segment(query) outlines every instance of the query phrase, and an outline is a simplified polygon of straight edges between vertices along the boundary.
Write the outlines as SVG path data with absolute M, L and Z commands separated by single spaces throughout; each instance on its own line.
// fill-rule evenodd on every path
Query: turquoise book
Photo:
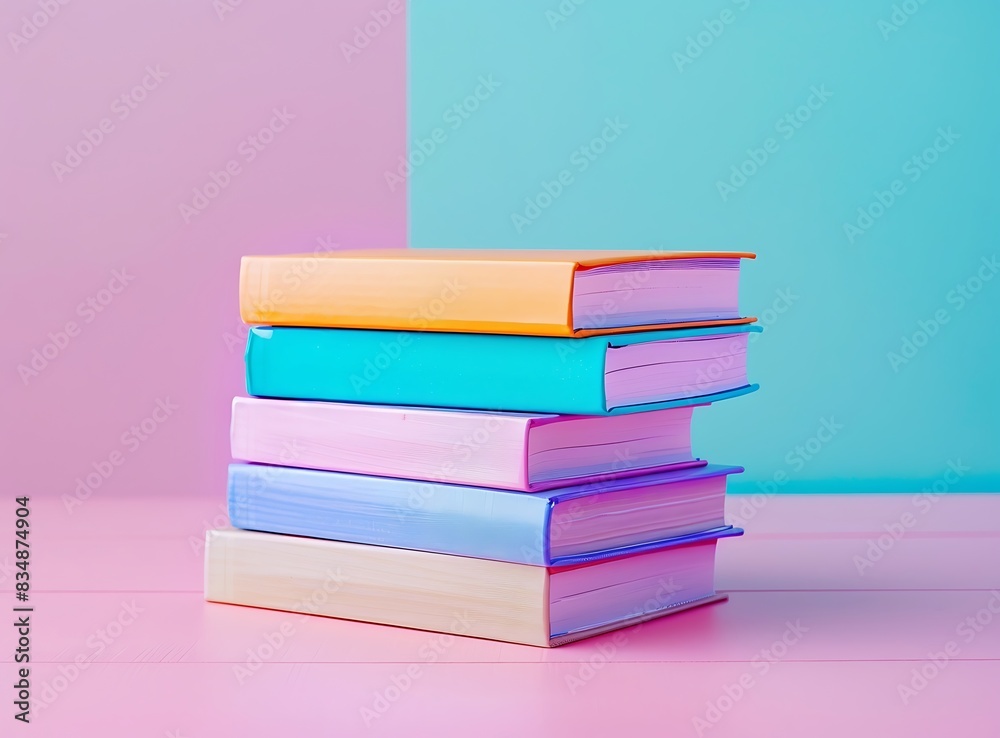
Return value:
M 756 325 L 727 325 L 697 328 L 641 331 L 581 338 L 516 335 L 290 327 L 255 327 L 250 330 L 245 357 L 248 394 L 259 397 L 577 415 L 611 415 L 714 402 L 754 391 L 758 386 L 748 382 L 746 357 L 749 335 L 762 330 Z

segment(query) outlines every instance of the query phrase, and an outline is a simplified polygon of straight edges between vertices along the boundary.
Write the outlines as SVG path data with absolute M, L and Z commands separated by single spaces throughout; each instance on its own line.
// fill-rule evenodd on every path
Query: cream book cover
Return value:
M 716 540 L 666 547 L 568 567 L 552 568 L 395 548 L 230 529 L 208 531 L 206 545 L 205 594 L 207 600 L 457 634 L 544 647 L 554 646 L 720 599 L 714 591 L 713 574 Z

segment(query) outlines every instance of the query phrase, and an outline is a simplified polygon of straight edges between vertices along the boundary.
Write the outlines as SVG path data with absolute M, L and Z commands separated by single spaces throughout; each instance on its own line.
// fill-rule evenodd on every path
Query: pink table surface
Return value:
M 32 680 L 34 694 L 47 702 L 20 731 L 35 736 L 326 736 L 660 735 L 689 736 L 998 735 L 1000 712 L 995 696 L 1000 668 L 1000 497 L 956 495 L 919 507 L 912 496 L 824 496 L 758 498 L 745 537 L 720 544 L 718 586 L 732 595 L 729 602 L 684 613 L 620 632 L 550 650 L 203 602 L 201 591 L 203 531 L 226 521 L 219 505 L 186 498 L 133 501 L 92 500 L 68 514 L 58 501 L 37 500 L 32 511 Z M 884 538 L 881 558 L 859 571 L 858 558 L 908 512 L 917 520 L 897 539 Z M 14 606 L 13 556 L 0 554 L 0 599 Z M 3 650 L 3 682 L 13 694 L 13 647 Z M 747 497 L 736 496 L 728 506 L 734 517 L 745 514 Z M 950 651 L 939 666 L 927 665 L 932 654 Z M 913 682 L 915 670 L 923 669 L 932 677 Z M 914 690 L 901 697 L 901 683 Z

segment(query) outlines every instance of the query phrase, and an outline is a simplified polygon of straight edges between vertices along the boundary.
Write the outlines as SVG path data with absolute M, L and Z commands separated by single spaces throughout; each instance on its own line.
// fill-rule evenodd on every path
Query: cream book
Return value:
M 638 546 L 617 556 L 561 567 L 546 567 L 395 548 L 230 529 L 207 531 L 204 594 L 209 601 L 312 614 L 546 647 L 555 646 L 722 599 L 714 590 L 714 562 L 718 533 L 708 534 L 700 541 L 687 537 L 658 543 L 655 548 Z

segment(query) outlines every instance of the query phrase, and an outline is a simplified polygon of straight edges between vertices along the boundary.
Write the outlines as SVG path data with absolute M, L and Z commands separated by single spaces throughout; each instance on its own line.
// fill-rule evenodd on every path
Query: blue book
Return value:
M 581 338 L 320 328 L 256 327 L 250 330 L 246 352 L 247 393 L 264 397 L 578 415 L 608 415 L 712 402 L 751 392 L 758 387 L 747 382 L 746 352 L 749 335 L 762 329 L 753 325 L 730 325 L 703 328 L 643 331 Z
M 728 475 L 743 471 L 738 467 L 708 465 L 624 479 L 597 480 L 578 486 L 533 493 L 256 464 L 233 464 L 229 467 L 228 512 L 234 528 L 425 551 L 539 566 L 565 566 L 742 533 L 724 522 L 724 497 Z

